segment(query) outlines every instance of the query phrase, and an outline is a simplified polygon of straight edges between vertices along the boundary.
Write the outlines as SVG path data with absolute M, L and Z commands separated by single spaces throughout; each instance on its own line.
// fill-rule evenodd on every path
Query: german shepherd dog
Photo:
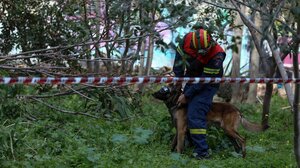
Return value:
M 214 123 L 221 127 L 232 142 L 236 152 L 239 153 L 241 150 L 242 152 L 243 159 L 246 155 L 246 139 L 239 134 L 237 130 L 240 124 L 248 131 L 256 132 L 260 132 L 266 130 L 269 126 L 264 126 L 257 124 L 251 123 L 245 119 L 237 108 L 231 104 L 223 102 L 213 102 L 210 110 L 207 115 L 207 120 L 208 124 Z M 165 86 L 156 92 L 151 95 L 155 98 L 163 101 L 167 107 L 171 116 L 174 125 L 176 129 L 176 134 L 171 144 L 172 151 L 176 150 L 177 152 L 182 153 L 184 148 L 184 144 L 185 136 L 188 132 L 187 131 L 187 109 L 186 105 L 177 105 L 177 101 L 182 92 L 181 85 L 170 84 L 167 86 Z

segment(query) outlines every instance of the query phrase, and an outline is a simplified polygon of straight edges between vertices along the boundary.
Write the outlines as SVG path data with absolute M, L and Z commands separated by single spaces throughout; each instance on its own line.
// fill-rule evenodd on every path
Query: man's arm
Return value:
M 185 65 L 183 59 L 184 52 L 182 51 L 181 47 L 178 46 L 176 52 L 175 59 L 173 67 L 173 72 L 174 72 L 176 77 L 183 77 L 184 75 L 185 69 Z
M 204 69 L 202 75 L 199 77 L 222 77 L 223 75 L 223 62 L 225 58 L 226 54 L 222 52 L 220 53 L 219 53 L 204 66 Z M 196 83 L 198 84 L 192 85 L 185 90 L 184 89 L 184 94 L 187 99 L 188 97 L 188 99 L 192 97 L 198 92 L 201 90 L 204 84 L 200 83 Z

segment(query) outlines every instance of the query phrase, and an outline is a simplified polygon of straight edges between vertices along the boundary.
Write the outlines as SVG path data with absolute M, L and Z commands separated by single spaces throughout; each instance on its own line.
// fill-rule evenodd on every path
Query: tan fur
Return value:
M 176 112 L 175 116 L 176 118 L 176 128 L 177 136 L 174 137 L 178 139 L 177 140 L 176 151 L 181 153 L 183 151 L 184 145 L 184 141 L 187 128 L 187 114 L 186 116 L 187 111 L 186 108 L 179 108 Z
M 244 128 L 249 131 L 259 132 L 267 129 L 261 125 L 251 123 L 244 118 L 242 116 L 237 108 L 231 104 L 227 103 L 219 102 L 213 102 L 211 109 L 207 115 L 207 119 L 208 123 L 218 123 L 219 125 L 225 132 L 233 141 L 235 149 L 237 150 L 241 149 L 243 157 L 247 156 L 246 155 L 246 139 L 239 134 L 237 130 L 240 124 L 241 123 Z M 177 136 L 174 136 L 177 138 L 176 149 L 177 152 L 182 153 L 184 148 L 184 139 L 187 129 L 187 118 L 186 114 L 187 112 L 186 108 L 179 108 L 175 114 L 176 120 Z M 173 139 L 173 145 L 175 144 Z
M 210 110 L 207 115 L 207 123 L 215 123 L 219 125 L 229 137 L 233 144 L 236 151 L 239 152 L 241 149 L 243 157 L 247 156 L 246 155 L 246 142 L 245 138 L 240 135 L 237 130 L 240 125 L 241 125 L 247 130 L 255 132 L 263 131 L 267 129 L 268 125 L 263 126 L 259 124 L 255 124 L 248 121 L 243 117 L 238 109 L 233 105 L 229 103 L 221 102 L 213 102 L 212 106 Z M 187 110 L 185 106 L 180 107 L 176 104 L 179 97 L 181 93 L 181 86 L 177 85 L 170 84 L 168 85 L 169 93 L 163 90 L 158 91 L 153 94 L 154 97 L 160 100 L 163 100 L 167 107 L 172 118 L 173 123 L 176 128 L 176 134 L 172 142 L 172 150 L 176 150 L 177 152 L 182 153 L 184 148 L 184 142 L 185 136 L 187 132 Z

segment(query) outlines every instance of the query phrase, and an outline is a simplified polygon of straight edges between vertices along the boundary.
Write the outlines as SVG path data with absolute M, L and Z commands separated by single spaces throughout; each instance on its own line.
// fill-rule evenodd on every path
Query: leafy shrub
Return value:
M 16 99 L 17 95 L 18 95 L 24 92 L 25 90 L 24 86 L 19 85 L 7 86 L 2 85 L 1 87 L 0 85 L 0 118 L 4 119 L 8 118 L 10 119 L 14 119 L 20 117 L 25 110 L 24 108 L 24 104 L 20 100 Z

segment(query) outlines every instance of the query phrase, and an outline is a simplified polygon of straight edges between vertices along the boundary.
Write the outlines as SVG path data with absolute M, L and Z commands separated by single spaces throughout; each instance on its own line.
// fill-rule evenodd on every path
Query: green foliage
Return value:
M 22 113 L 31 113 L 39 119 L 33 121 L 29 120 L 23 115 L 17 118 L 6 116 L 0 117 L 0 167 L 106 167 L 224 167 L 296 167 L 293 151 L 293 121 L 291 111 L 281 109 L 287 106 L 287 101 L 277 96 L 273 96 L 270 117 L 270 128 L 266 132 L 260 133 L 250 133 L 241 128 L 240 133 L 247 138 L 247 155 L 245 159 L 242 159 L 240 154 L 234 152 L 234 148 L 222 131 L 216 127 L 210 127 L 208 131 L 208 142 L 210 146 L 212 155 L 212 159 L 203 161 L 198 161 L 190 158 L 193 147 L 187 147 L 183 154 L 172 153 L 170 150 L 170 143 L 175 133 L 172 127 L 169 114 L 163 103 L 151 97 L 148 91 L 143 98 L 142 103 L 143 113 L 139 113 L 133 116 L 133 118 L 123 121 L 118 121 L 103 119 L 95 119 L 83 116 L 71 116 L 66 114 L 56 113 L 42 106 L 23 105 L 27 110 Z M 244 116 L 250 120 L 259 122 L 261 117 L 261 108 L 256 105 L 244 104 L 239 105 Z M 63 104 L 72 108 L 80 108 L 81 100 L 76 96 L 68 99 L 58 100 Z
M 294 6 L 291 10 L 294 15 L 299 17 L 300 13 L 300 6 L 296 6 L 295 8 Z
M 25 87 L 21 85 L 16 85 L 12 86 L 0 86 L 0 117 L 2 118 L 6 118 L 15 119 L 21 116 L 24 111 L 24 104 L 22 101 L 14 99 L 16 96 L 20 94 L 25 92 Z
M 136 142 L 138 144 L 146 144 L 148 143 L 148 139 L 150 138 L 153 133 L 154 132 L 150 130 L 146 130 L 142 128 L 135 128 L 134 131 L 135 136 L 134 137 L 134 142 Z
M 93 98 L 98 101 L 88 101 L 85 103 L 83 102 L 84 105 L 78 103 L 76 104 L 80 106 L 87 109 L 91 112 L 97 115 L 103 116 L 110 119 L 115 119 L 119 118 L 121 119 L 125 119 L 135 114 L 141 113 L 141 99 L 140 94 L 136 94 L 132 93 L 129 89 L 131 89 L 130 87 L 126 87 L 114 88 L 108 87 L 110 88 L 90 89 L 86 90 L 87 96 L 91 98 Z
M 1 21 L 2 27 L 2 31 L 0 32 L 0 36 L 3 40 L 0 50 L 4 53 L 9 53 L 16 44 L 17 48 L 23 51 L 27 51 L 36 49 L 40 49 L 55 45 L 55 47 L 58 43 L 63 44 L 63 38 L 69 35 L 65 28 L 64 19 L 60 10 L 60 9 L 55 6 L 40 0 L 18 1 L 13 0 L 11 1 L 5 1 L 1 3 L 3 8 L 5 11 L 5 15 L 3 15 Z

